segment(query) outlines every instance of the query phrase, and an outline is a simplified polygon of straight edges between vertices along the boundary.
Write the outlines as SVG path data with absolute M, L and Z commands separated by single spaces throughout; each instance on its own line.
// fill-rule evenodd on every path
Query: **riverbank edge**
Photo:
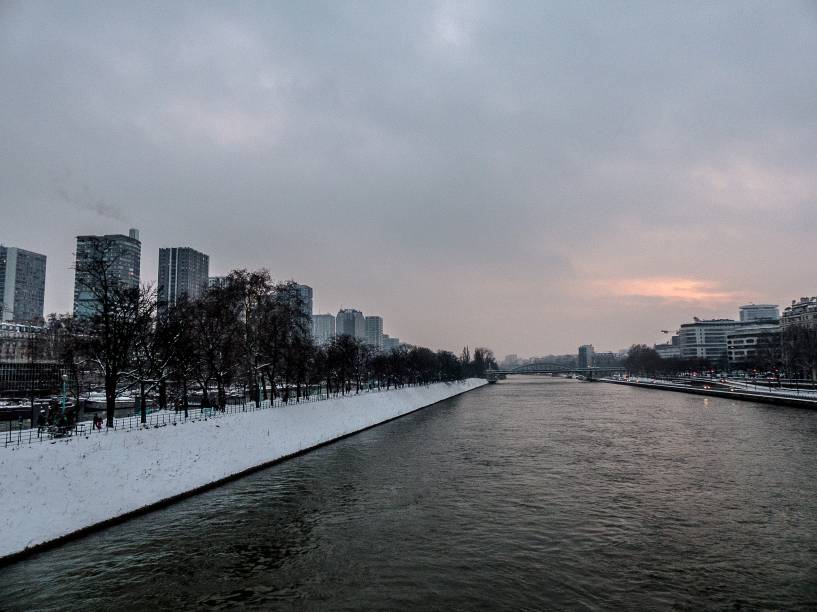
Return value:
M 817 400 L 758 394 L 747 392 L 696 388 L 692 387 L 686 388 L 668 384 L 625 381 L 605 378 L 598 381 L 602 382 L 646 389 L 668 391 L 745 401 L 810 409 L 817 409 Z
M 299 450 L 266 461 L 185 491 L 125 512 L 80 528 L 65 534 L 32 545 L 25 548 L 0 557 L 0 568 L 54 548 L 132 519 L 166 507 L 272 466 L 334 443 L 435 405 L 487 385 L 487 379 L 469 388 L 461 390 L 443 398 L 415 407 L 395 416 L 391 416 L 377 422 Z

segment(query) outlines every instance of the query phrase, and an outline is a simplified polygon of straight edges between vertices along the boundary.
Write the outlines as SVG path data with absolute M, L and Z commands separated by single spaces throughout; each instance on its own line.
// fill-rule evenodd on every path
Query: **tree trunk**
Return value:
M 184 411 L 185 420 L 188 416 L 188 399 L 187 378 L 185 377 L 182 382 L 182 400 Z
M 223 380 L 220 376 L 217 382 L 218 384 L 218 399 L 217 397 L 218 404 L 218 408 L 222 410 L 226 407 L 226 397 Z
M 106 401 L 106 407 L 107 427 L 113 427 L 114 425 L 115 404 L 116 394 L 116 379 L 111 375 L 106 375 L 105 383 Z
M 146 424 L 146 409 L 145 386 L 144 381 L 140 381 L 140 394 L 139 398 L 140 404 L 140 418 L 142 425 Z

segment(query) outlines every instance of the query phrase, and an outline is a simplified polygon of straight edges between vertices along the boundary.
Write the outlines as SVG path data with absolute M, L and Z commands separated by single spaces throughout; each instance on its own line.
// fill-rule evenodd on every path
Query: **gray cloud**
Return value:
M 740 292 L 777 303 L 815 290 L 816 262 L 791 268 L 780 261 L 812 262 L 808 228 L 817 198 L 817 12 L 809 2 L 688 4 L 520 3 L 279 3 L 132 5 L 125 3 L 6 3 L 0 21 L 0 112 L 15 119 L 0 125 L 0 201 L 4 240 L 49 254 L 48 302 L 51 309 L 69 308 L 72 278 L 66 270 L 76 233 L 124 231 L 124 218 L 142 229 L 145 277 L 155 275 L 157 247 L 185 243 L 210 253 L 215 271 L 267 265 L 276 276 L 310 282 L 322 310 L 350 304 L 385 315 L 387 328 L 404 338 L 446 348 L 478 342 L 521 353 L 571 350 L 582 341 L 613 349 L 654 335 L 691 314 L 732 315 L 738 304 L 701 301 L 694 306 L 605 294 L 600 283 L 666 277 L 714 283 L 716 293 Z M 66 167 L 73 180 L 49 189 L 48 177 L 64 175 Z

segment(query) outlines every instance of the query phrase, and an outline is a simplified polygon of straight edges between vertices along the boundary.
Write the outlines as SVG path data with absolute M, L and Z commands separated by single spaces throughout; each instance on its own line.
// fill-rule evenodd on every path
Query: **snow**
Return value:
M 754 383 L 736 379 L 727 379 L 725 383 L 721 383 L 717 380 L 701 378 L 697 380 L 703 385 L 710 385 L 714 383 L 720 383 L 712 387 L 712 391 L 738 393 L 744 396 L 773 397 L 800 400 L 817 400 L 817 391 L 806 387 L 799 388 L 801 389 L 769 387 L 765 381 Z M 676 387 L 682 390 L 692 389 L 701 390 L 708 388 L 702 386 L 694 387 L 689 384 L 660 378 L 642 377 L 631 376 L 627 379 L 619 378 L 611 378 L 607 380 L 620 383 L 657 384 L 666 387 Z
M 484 385 L 485 379 L 470 379 L 463 381 L 350 396 L 309 403 L 294 404 L 252 412 L 229 414 L 221 418 L 191 421 L 157 428 L 113 431 L 105 433 L 0 449 L 0 558 L 192 490 L 249 469 L 310 448 Z

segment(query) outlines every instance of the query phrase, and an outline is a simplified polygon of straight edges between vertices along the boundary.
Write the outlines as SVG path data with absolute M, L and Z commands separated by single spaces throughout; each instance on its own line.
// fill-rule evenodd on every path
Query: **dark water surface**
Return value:
M 464 395 L 171 506 L 0 570 L 0 608 L 5 609 L 349 609 L 702 609 L 817 609 L 817 412 L 695 396 L 554 379 L 517 377 Z

